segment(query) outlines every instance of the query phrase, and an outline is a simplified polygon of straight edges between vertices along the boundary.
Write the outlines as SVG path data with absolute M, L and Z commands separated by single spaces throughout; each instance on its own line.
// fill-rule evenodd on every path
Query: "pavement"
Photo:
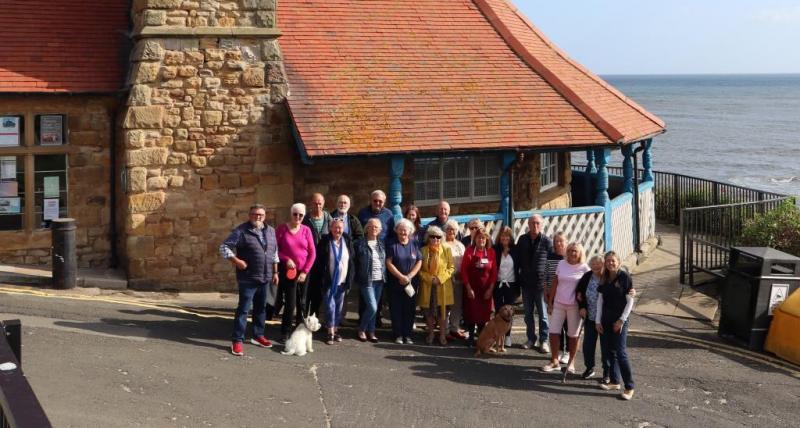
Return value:
M 228 351 L 235 295 L 214 293 L 196 294 L 148 293 L 122 290 L 80 289 L 65 291 L 36 287 L 0 285 L 0 319 L 19 318 L 23 324 L 23 370 L 55 427 L 180 427 L 225 426 L 249 427 L 454 426 L 533 426 L 544 425 L 658 427 L 798 426 L 797 403 L 800 398 L 800 368 L 765 354 L 751 352 L 719 339 L 712 321 L 694 316 L 693 302 L 657 289 L 657 278 L 673 268 L 655 252 L 633 270 L 640 304 L 631 319 L 629 349 L 636 379 L 636 395 L 631 402 L 620 401 L 616 393 L 600 390 L 596 381 L 571 378 L 564 385 L 559 376 L 540 371 L 548 357 L 517 346 L 524 341 L 524 323 L 516 316 L 512 336 L 516 345 L 503 355 L 477 358 L 460 341 L 443 346 L 424 346 L 423 332 L 416 333 L 416 345 L 391 344 L 388 330 L 379 330 L 380 344 L 358 343 L 351 321 L 344 329 L 344 342 L 331 346 L 315 341 L 315 352 L 304 357 L 281 356 L 281 346 L 265 349 L 245 344 L 245 357 L 233 357 Z M 684 317 L 642 311 L 661 300 L 663 308 L 685 306 Z M 277 325 L 268 326 L 268 336 L 277 335 Z M 579 373 L 584 367 L 581 354 L 575 363 Z
M 631 267 L 637 291 L 636 304 L 636 313 L 647 314 L 664 315 L 710 321 L 715 319 L 718 309 L 718 302 L 713 293 L 713 288 L 700 288 L 696 289 L 679 283 L 680 250 L 680 236 L 678 227 L 659 223 L 656 229 L 660 245 L 647 253 L 645 261 L 636 266 Z

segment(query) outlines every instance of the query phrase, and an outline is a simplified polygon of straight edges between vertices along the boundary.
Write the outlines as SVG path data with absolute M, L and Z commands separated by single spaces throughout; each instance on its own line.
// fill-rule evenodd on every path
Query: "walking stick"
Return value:
M 439 282 L 439 288 L 441 291 L 440 307 L 440 311 L 441 315 L 439 324 L 440 326 L 440 338 L 445 336 L 445 330 L 447 321 L 446 316 L 446 305 L 444 287 L 445 283 Z

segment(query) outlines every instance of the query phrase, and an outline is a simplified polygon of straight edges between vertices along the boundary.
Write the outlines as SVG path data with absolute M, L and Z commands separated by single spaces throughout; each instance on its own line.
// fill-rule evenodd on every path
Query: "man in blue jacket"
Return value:
M 253 338 L 249 341 L 255 345 L 268 348 L 273 345 L 265 336 L 267 286 L 278 286 L 278 257 L 275 230 L 264 222 L 266 214 L 265 206 L 256 203 L 249 208 L 249 221 L 238 225 L 220 246 L 220 255 L 235 265 L 239 295 L 239 299 L 235 315 L 231 349 L 233 355 L 241 356 L 244 354 L 242 344 L 244 339 L 247 322 L 247 314 L 253 304 L 252 322 L 253 326 Z

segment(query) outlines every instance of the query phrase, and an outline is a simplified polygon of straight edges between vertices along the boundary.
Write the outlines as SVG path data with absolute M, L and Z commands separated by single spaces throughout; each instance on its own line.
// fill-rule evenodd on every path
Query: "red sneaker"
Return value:
M 264 336 L 258 336 L 260 337 L 251 338 L 250 343 L 258 346 L 266 348 L 270 348 L 272 347 L 272 343 Z
M 231 353 L 234 355 L 239 356 L 243 356 L 244 354 L 242 344 L 242 342 L 233 342 L 231 346 Z

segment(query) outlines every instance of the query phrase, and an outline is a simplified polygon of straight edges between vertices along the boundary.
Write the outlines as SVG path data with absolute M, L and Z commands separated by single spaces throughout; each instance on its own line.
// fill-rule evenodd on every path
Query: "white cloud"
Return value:
M 756 12 L 756 18 L 760 21 L 771 23 L 800 23 L 800 6 L 788 6 L 790 7 L 770 8 L 760 10 Z

